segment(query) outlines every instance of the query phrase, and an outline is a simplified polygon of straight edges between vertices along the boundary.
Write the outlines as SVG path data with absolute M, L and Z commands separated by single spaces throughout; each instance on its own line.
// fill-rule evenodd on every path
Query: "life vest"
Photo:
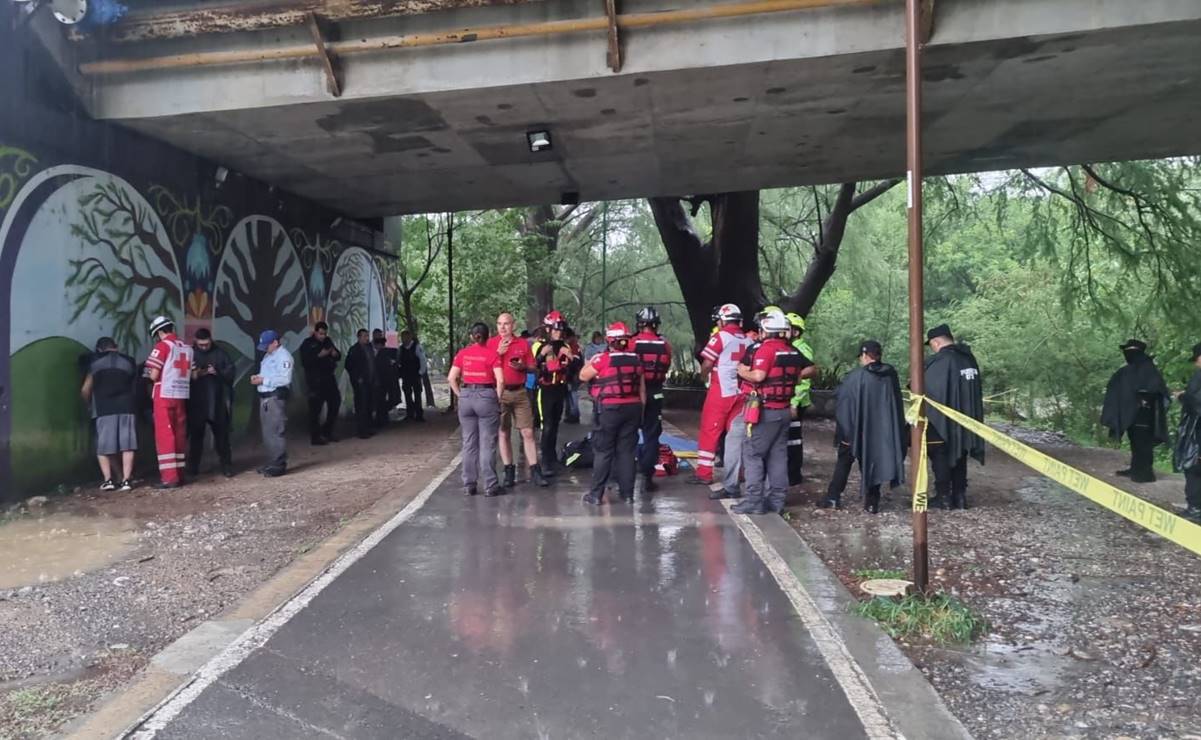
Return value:
M 563 348 L 569 346 L 567 342 L 562 340 L 547 340 L 534 343 L 532 350 L 539 368 L 538 377 L 538 384 L 544 387 L 566 384 L 569 365 L 561 360 L 559 354 Z M 544 357 L 540 354 L 543 347 L 549 344 L 552 349 L 552 354 Z
M 639 334 L 634 339 L 634 351 L 641 361 L 645 381 L 648 386 L 660 386 L 665 382 L 671 363 L 671 357 L 668 351 L 666 341 L 657 335 Z
M 767 372 L 767 376 L 759 386 L 758 390 L 766 407 L 776 409 L 788 408 L 795 391 L 804 360 L 803 355 L 794 348 L 781 341 L 766 343 L 761 349 L 775 350 L 774 360 Z
M 805 407 L 811 406 L 811 387 L 812 383 L 811 379 L 806 378 L 798 381 L 792 402 L 792 406 Z M 802 336 L 792 341 L 792 346 L 804 355 L 812 362 L 814 358 L 814 354 L 813 350 L 806 340 Z
M 641 364 L 638 356 L 631 352 L 612 352 L 608 353 L 608 363 L 593 381 L 593 395 L 602 403 L 628 403 L 640 400 L 640 390 L 639 379 Z
M 747 346 L 739 361 L 740 364 L 749 368 L 753 367 L 753 361 L 755 354 L 763 344 L 756 342 Z M 747 395 L 759 389 L 757 385 L 749 381 L 739 377 L 738 388 L 740 394 Z

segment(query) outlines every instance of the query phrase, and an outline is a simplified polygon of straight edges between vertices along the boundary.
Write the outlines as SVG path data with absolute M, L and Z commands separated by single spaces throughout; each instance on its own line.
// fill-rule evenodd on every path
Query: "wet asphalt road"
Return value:
M 590 508 L 579 502 L 586 480 L 563 475 L 550 490 L 519 485 L 514 494 L 495 499 L 462 495 L 457 474 L 451 475 L 423 508 L 351 567 L 247 659 L 210 686 L 157 737 L 164 738 L 535 738 L 860 738 L 865 731 L 784 594 L 721 507 L 705 498 L 705 490 L 673 480 L 649 501 Z

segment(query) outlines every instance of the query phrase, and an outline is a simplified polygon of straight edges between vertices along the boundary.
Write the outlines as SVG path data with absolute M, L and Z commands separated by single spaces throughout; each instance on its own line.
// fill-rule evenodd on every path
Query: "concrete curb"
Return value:
M 785 520 L 776 516 L 759 516 L 752 519 L 768 544 L 783 560 L 840 639 L 873 688 L 890 721 L 903 737 L 927 740 L 971 740 L 971 735 L 946 706 L 937 692 L 888 635 L 875 624 L 852 614 L 850 610 L 857 601 L 817 555 Z
M 123 737 L 165 700 L 191 679 L 194 672 L 228 647 L 251 626 L 268 616 L 326 571 L 336 560 L 394 517 L 418 495 L 426 485 L 459 450 L 457 425 L 436 453 L 430 456 L 424 465 L 390 493 L 381 498 L 307 553 L 292 562 L 216 618 L 203 622 L 153 656 L 136 680 L 103 700 L 98 708 L 68 725 L 58 736 L 77 740 L 105 740 Z
M 808 598 L 818 610 L 870 686 L 890 723 L 902 737 L 926 740 L 971 740 L 972 736 L 946 706 L 941 697 L 890 637 L 874 623 L 855 616 L 851 611 L 857 600 L 793 528 L 783 518 L 776 516 L 745 517 L 729 514 L 743 520 L 761 534 L 765 542 L 782 560 Z M 663 429 L 674 436 L 689 437 L 684 432 L 666 421 Z

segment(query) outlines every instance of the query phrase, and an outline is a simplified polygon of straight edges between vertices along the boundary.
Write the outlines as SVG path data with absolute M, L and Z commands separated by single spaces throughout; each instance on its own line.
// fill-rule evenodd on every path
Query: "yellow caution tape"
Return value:
M 912 487 L 913 494 L 912 511 L 917 512 L 926 512 L 928 507 L 928 485 L 926 432 L 928 425 L 927 420 L 920 414 L 922 397 L 916 397 L 906 411 L 906 419 L 911 424 L 921 423 L 921 443 L 918 452 L 918 468 L 915 480 Z
M 920 408 L 923 401 L 1023 464 L 1107 509 L 1201 556 L 1201 526 L 1104 482 L 1053 458 L 999 432 L 983 423 L 922 396 L 914 395 L 906 416 L 912 422 L 920 418 Z M 923 433 L 920 467 L 921 471 L 914 486 L 914 511 L 918 510 L 918 489 L 921 493 L 923 511 L 925 504 L 925 438 Z

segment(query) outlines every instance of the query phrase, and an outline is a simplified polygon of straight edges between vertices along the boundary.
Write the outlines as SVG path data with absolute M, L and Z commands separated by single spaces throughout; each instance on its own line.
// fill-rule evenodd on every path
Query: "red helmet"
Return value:
M 606 339 L 610 341 L 626 338 L 627 339 L 632 336 L 627 326 L 622 322 L 618 321 L 611 324 L 607 327 L 606 334 Z
M 549 328 L 554 329 L 563 329 L 566 327 L 566 323 L 565 319 L 560 311 L 554 310 L 546 315 L 543 320 L 543 324 Z

